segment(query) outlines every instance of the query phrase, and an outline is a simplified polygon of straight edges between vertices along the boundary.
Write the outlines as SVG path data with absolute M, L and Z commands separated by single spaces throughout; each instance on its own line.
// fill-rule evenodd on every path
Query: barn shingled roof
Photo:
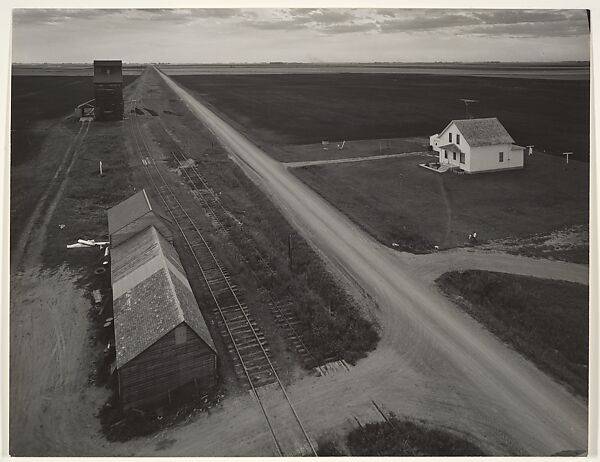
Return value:
M 441 133 L 445 132 L 448 127 L 454 123 L 457 127 L 471 148 L 472 147 L 514 143 L 514 140 L 496 117 L 491 118 L 467 119 L 452 120 Z
M 151 226 L 114 248 L 111 253 L 112 259 L 111 268 L 117 369 L 122 367 L 184 321 L 211 349 L 215 348 L 209 332 L 198 306 L 178 256 L 172 245 L 165 240 L 155 228 Z
M 167 221 L 163 214 L 160 213 L 154 203 L 149 197 L 143 188 L 142 190 L 111 208 L 107 210 L 109 234 L 110 236 L 125 226 L 140 218 L 148 213 L 153 212 L 163 219 Z

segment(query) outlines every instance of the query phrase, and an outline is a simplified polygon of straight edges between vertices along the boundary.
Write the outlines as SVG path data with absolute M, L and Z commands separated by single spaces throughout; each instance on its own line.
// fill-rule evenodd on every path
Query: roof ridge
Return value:
M 463 121 L 470 121 L 487 120 L 491 120 L 493 119 L 500 120 L 496 117 L 480 117 L 482 118 L 477 118 L 459 119 L 453 119 L 452 122 Z
M 143 188 L 142 191 L 148 205 L 150 211 L 153 211 L 153 209 L 149 199 L 145 190 L 145 188 Z
M 181 322 L 186 321 L 186 317 L 181 306 L 181 302 L 177 294 L 175 286 L 172 279 L 171 272 L 169 266 L 169 262 L 166 256 L 162 245 L 159 236 L 158 230 L 151 224 L 152 231 L 156 240 L 159 249 L 159 253 L 162 260 L 164 264 L 166 271 L 167 278 L 171 289 L 175 295 L 174 299 L 175 299 L 179 316 Z

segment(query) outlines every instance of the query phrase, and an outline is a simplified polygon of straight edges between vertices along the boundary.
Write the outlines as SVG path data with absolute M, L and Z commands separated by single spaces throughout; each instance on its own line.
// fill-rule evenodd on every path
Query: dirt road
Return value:
M 200 120 L 207 125 L 230 151 L 233 158 L 244 170 L 273 200 L 286 216 L 323 255 L 338 272 L 362 287 L 377 301 L 380 311 L 376 313 L 383 327 L 382 340 L 377 351 L 341 378 L 317 381 L 303 380 L 291 387 L 290 392 L 309 428 L 315 431 L 331 424 L 340 423 L 351 416 L 352 406 L 364 410 L 364 403 L 375 397 L 395 412 L 433 420 L 472 435 L 483 445 L 499 453 L 523 453 L 545 456 L 560 451 L 587 448 L 587 406 L 495 338 L 430 287 L 430 282 L 415 274 L 411 265 L 369 237 L 344 216 L 288 172 L 286 168 L 269 157 L 165 75 L 166 82 Z
M 476 249 L 458 248 L 431 254 L 417 255 L 406 253 L 397 253 L 398 257 L 402 263 L 408 265 L 425 280 L 433 280 L 447 271 L 474 269 L 503 272 L 549 279 L 563 280 L 587 285 L 589 281 L 589 269 L 587 265 L 533 258 L 493 251 L 481 251 Z

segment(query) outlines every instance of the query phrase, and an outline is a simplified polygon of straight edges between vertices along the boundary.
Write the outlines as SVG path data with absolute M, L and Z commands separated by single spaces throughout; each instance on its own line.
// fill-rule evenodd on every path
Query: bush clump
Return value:
M 407 420 L 401 420 L 393 416 L 386 421 L 367 424 L 356 429 L 349 433 L 347 437 L 347 444 L 353 456 L 480 456 L 485 455 L 480 448 L 466 440 L 449 432 L 433 428 L 426 425 Z

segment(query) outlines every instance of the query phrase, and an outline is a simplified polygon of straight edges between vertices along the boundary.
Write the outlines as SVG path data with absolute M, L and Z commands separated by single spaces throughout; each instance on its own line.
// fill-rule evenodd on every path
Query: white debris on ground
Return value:
M 182 176 L 183 174 L 183 169 L 191 168 L 195 166 L 196 165 L 196 161 L 192 158 L 188 158 L 183 161 L 180 162 L 178 166 L 174 169 L 173 170 L 178 176 Z

